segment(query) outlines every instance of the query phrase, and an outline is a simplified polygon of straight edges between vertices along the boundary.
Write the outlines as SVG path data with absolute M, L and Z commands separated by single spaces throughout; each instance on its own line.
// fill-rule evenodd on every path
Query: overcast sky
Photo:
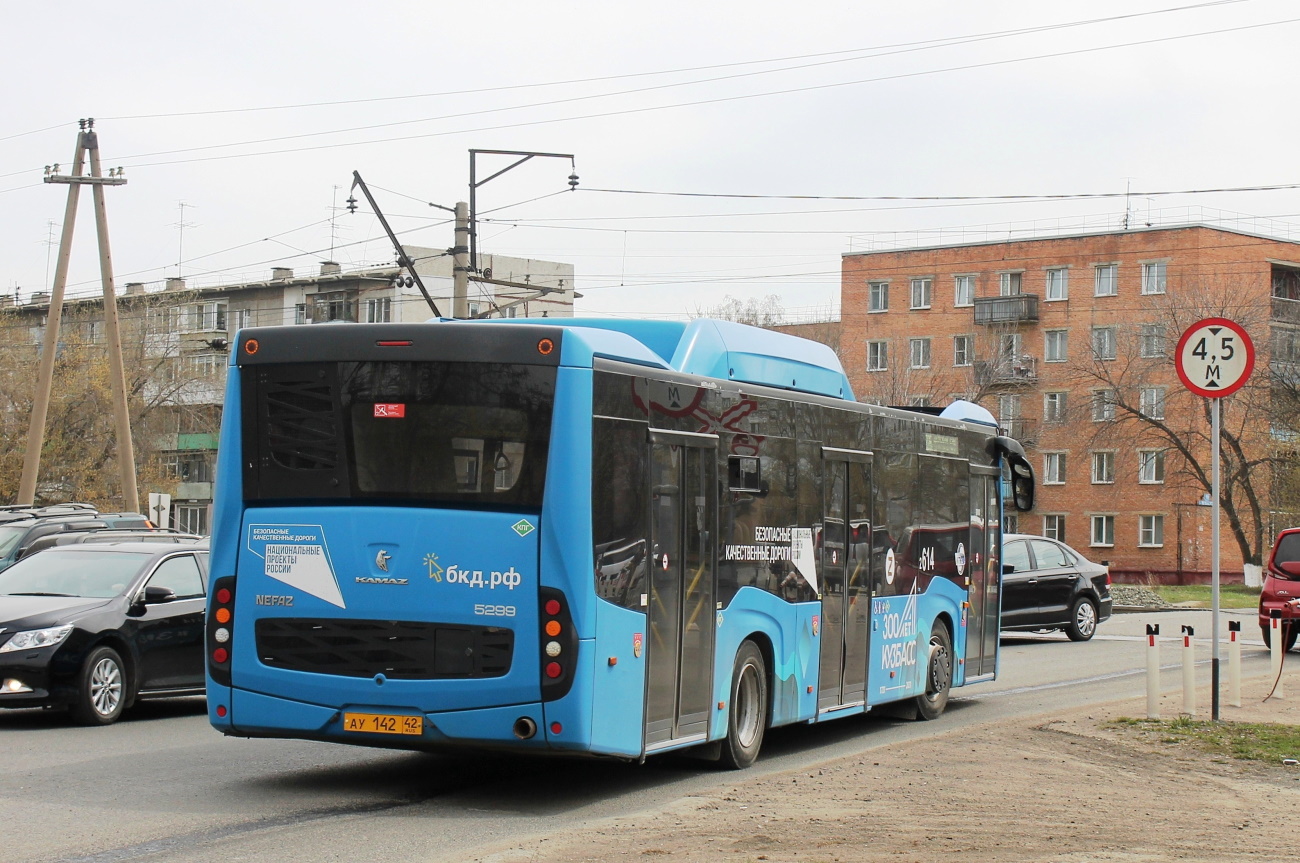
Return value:
M 837 311 L 841 254 L 891 244 L 917 244 L 1082 224 L 1119 224 L 1127 207 L 1141 222 L 1201 221 L 1227 212 L 1300 223 L 1300 189 L 1150 196 L 1144 193 L 1300 184 L 1295 141 L 1300 5 L 1286 0 L 1003 0 L 999 2 L 698 2 L 448 3 L 237 0 L 205 4 L 129 0 L 116 6 L 53 1 L 3 5 L 7 75 L 0 106 L 0 290 L 26 298 L 51 284 L 68 186 L 42 183 L 45 164 L 69 172 L 79 117 L 95 117 L 104 167 L 124 167 L 129 184 L 105 190 L 116 281 L 152 283 L 180 274 L 198 287 L 266 277 L 274 264 L 310 273 L 327 258 L 351 267 L 393 261 L 392 249 L 370 211 L 343 212 L 353 171 L 360 171 L 405 243 L 444 249 L 454 241 L 447 213 L 428 206 L 468 200 L 469 148 L 572 153 L 581 186 L 569 193 L 567 159 L 534 159 L 478 189 L 481 251 L 573 262 L 583 314 L 681 317 L 733 298 L 777 296 L 793 320 Z M 93 212 L 87 189 L 78 218 L 68 294 L 99 292 Z M 1023 201 L 879 200 L 890 197 L 1106 194 L 1121 197 Z M 513 161 L 480 155 L 480 180 Z

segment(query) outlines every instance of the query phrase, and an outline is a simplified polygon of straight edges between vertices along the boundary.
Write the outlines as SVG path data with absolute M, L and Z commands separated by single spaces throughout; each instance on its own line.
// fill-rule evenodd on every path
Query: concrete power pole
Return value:
M 119 175 L 101 176 L 97 137 L 93 129 L 93 119 L 81 120 L 72 175 L 47 172 L 44 182 L 70 185 L 36 388 L 17 503 L 30 505 L 34 502 L 52 383 L 53 367 L 58 348 L 58 337 L 80 186 L 91 185 L 94 197 L 105 313 L 105 329 L 108 337 L 111 380 L 124 510 L 139 512 L 133 447 L 128 411 L 105 209 L 102 186 L 124 185 L 127 180 Z M 87 151 L 91 162 L 91 177 L 82 176 Z
M 469 318 L 468 294 L 468 281 L 470 269 L 469 248 L 470 229 L 469 206 L 467 202 L 458 202 L 455 206 L 455 239 L 453 249 L 453 289 L 452 318 L 465 319 Z

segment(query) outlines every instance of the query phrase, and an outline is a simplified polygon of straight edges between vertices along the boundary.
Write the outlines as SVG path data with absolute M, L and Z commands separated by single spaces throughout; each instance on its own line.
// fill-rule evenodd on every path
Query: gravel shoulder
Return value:
M 1144 698 L 1008 724 L 966 726 L 914 743 L 870 749 L 820 766 L 737 782 L 711 796 L 685 797 L 654 813 L 572 825 L 563 832 L 517 844 L 480 859 L 492 863 L 671 859 L 681 861 L 933 861 L 953 855 L 965 863 L 1021 861 L 1293 861 L 1300 798 L 1300 768 L 1226 760 L 1106 724 L 1108 719 L 1145 716 Z M 1300 723 L 1300 691 L 1287 700 L 1262 701 L 1272 680 L 1257 679 L 1243 684 L 1243 707 L 1222 706 L 1224 721 Z M 1181 693 L 1172 693 L 1162 703 L 1162 716 L 1178 716 Z

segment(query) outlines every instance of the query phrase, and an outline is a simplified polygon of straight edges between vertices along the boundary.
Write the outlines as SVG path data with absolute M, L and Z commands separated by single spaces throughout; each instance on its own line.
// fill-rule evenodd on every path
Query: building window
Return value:
M 1009 513 L 1004 513 L 1003 520 L 1003 533 L 1019 533 L 1018 516 L 1013 512 Z
M 369 323 L 382 322 L 391 322 L 391 298 L 386 297 L 380 298 L 367 299 L 365 302 L 365 322 Z
M 973 337 L 969 335 L 954 336 L 954 366 L 971 366 L 973 358 Z
M 915 369 L 930 368 L 931 344 L 930 338 L 914 338 L 909 340 L 910 356 L 910 366 Z
M 1165 453 L 1161 450 L 1138 450 L 1139 466 L 1139 483 L 1146 484 L 1159 484 L 1164 482 L 1165 474 Z
M 1048 330 L 1044 332 L 1045 355 L 1045 362 L 1065 362 L 1067 358 L 1067 330 Z
M 869 312 L 883 312 L 888 310 L 889 294 L 889 282 L 869 282 Z
M 881 340 L 867 342 L 867 367 L 868 371 L 882 371 L 887 369 L 888 365 L 887 361 L 888 353 L 887 349 L 888 345 L 886 341 Z
M 1064 484 L 1066 475 L 1066 452 L 1046 452 L 1044 456 L 1044 477 L 1043 481 L 1045 485 Z
M 208 302 L 195 304 L 191 310 L 191 320 L 192 330 L 200 332 L 225 331 L 227 322 L 227 302 L 221 302 Z
M 1044 392 L 1043 419 L 1044 423 L 1062 423 L 1066 421 L 1067 392 L 1063 391 Z
M 1091 483 L 1096 484 L 1112 484 L 1114 480 L 1114 473 L 1115 453 L 1111 451 L 1094 451 L 1091 455 Z
M 189 483 L 205 483 L 213 481 L 215 475 L 213 453 L 205 452 L 177 452 L 165 454 L 162 458 L 162 465 L 166 471 L 180 482 Z
M 208 507 L 204 505 L 174 505 L 172 516 L 172 527 L 180 532 L 201 535 L 208 535 Z
M 233 310 L 230 312 L 231 332 L 252 326 L 252 309 L 241 309 Z
M 1094 291 L 1096 297 L 1109 296 L 1114 296 L 1118 295 L 1117 265 L 1113 264 L 1096 265 L 1094 273 Z
M 1011 296 L 1021 294 L 1022 282 L 1022 272 L 1005 272 L 999 274 L 999 294 L 1002 296 Z
M 1293 364 L 1300 363 L 1300 330 L 1291 329 L 1283 327 L 1274 327 L 1271 336 L 1272 346 L 1270 359 L 1275 362 L 1289 363 Z
M 1116 416 L 1116 399 L 1114 390 L 1093 390 L 1092 416 L 1093 422 L 1113 421 Z
M 1043 520 L 1043 535 L 1048 538 L 1054 539 L 1061 542 L 1065 542 L 1065 515 L 1044 515 Z
M 1139 520 L 1139 546 L 1146 547 L 1158 547 L 1163 545 L 1163 515 L 1140 515 Z
M 322 323 L 334 321 L 344 321 L 355 322 L 357 318 L 357 301 L 354 296 L 345 291 L 320 292 L 308 297 L 310 323 Z
M 1047 301 L 1068 299 L 1068 268 L 1061 267 L 1046 269 L 1046 297 Z
M 1141 416 L 1148 419 L 1163 420 L 1165 416 L 1165 387 L 1146 387 L 1139 390 L 1139 408 Z
M 200 377 L 217 379 L 224 376 L 226 365 L 226 357 L 222 354 L 196 354 L 189 358 L 190 365 L 196 375 Z
M 1003 363 L 1012 365 L 1021 362 L 1022 356 L 1021 350 L 1022 344 L 1021 334 L 1002 334 L 999 339 L 1000 359 Z
M 911 309 L 929 309 L 931 305 L 932 279 L 928 278 L 915 278 L 910 281 L 911 289 Z
M 1093 357 L 1098 360 L 1115 360 L 1117 353 L 1117 336 L 1115 327 L 1094 327 L 1092 331 Z
M 1092 515 L 1091 520 L 1091 546 L 1114 546 L 1114 515 Z
M 955 277 L 955 295 L 954 306 L 969 306 L 973 305 L 975 293 L 975 276 L 971 275 L 959 275 Z
M 1140 356 L 1144 358 L 1163 358 L 1165 351 L 1165 344 L 1163 328 L 1160 324 L 1144 324 L 1141 329 L 1140 344 Z
M 1021 403 L 1020 396 L 1015 394 L 1003 394 L 998 397 L 999 415 L 1001 420 L 1005 424 L 1021 417 Z
M 295 312 L 294 324 L 303 324 L 307 323 L 307 308 L 305 303 L 299 303 L 294 306 Z
M 1141 278 L 1141 293 L 1145 295 L 1162 294 L 1166 293 L 1166 263 L 1162 262 L 1142 263 Z

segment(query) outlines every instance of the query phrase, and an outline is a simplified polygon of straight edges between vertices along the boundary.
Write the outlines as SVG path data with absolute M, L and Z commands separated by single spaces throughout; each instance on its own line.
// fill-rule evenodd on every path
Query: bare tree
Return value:
M 1093 445 L 1124 445 L 1164 450 L 1166 455 L 1165 472 L 1174 485 L 1209 494 L 1212 490 L 1211 400 L 1194 395 L 1179 383 L 1165 387 L 1151 382 L 1169 382 L 1174 363 L 1173 352 L 1183 330 L 1205 317 L 1224 317 L 1240 323 L 1251 334 L 1269 333 L 1270 312 L 1242 292 L 1221 284 L 1201 284 L 1157 298 L 1152 314 L 1143 323 L 1094 327 L 1092 342 L 1069 367 L 1077 388 L 1091 393 L 1091 404 L 1075 413 L 1073 427 Z M 1222 400 L 1220 507 L 1245 563 L 1260 565 L 1270 524 L 1269 511 L 1281 477 L 1295 476 L 1296 445 L 1294 432 L 1279 439 L 1278 428 L 1295 428 L 1296 387 L 1280 378 L 1265 362 L 1257 362 L 1255 373 L 1242 389 Z M 1267 344 L 1258 345 L 1261 360 L 1266 357 Z
M 743 300 L 727 295 L 720 304 L 703 308 L 697 307 L 695 317 L 712 318 L 731 321 L 766 328 L 772 328 L 781 324 L 784 318 L 784 309 L 778 296 L 770 294 L 761 299 L 751 298 Z
M 69 309 L 62 320 L 37 491 L 38 501 L 75 499 L 108 507 L 121 504 L 109 369 L 101 311 L 90 305 Z M 128 404 L 141 489 L 155 487 L 171 478 L 161 455 L 176 435 L 180 415 L 199 418 L 192 431 L 217 432 L 215 411 L 195 412 L 191 406 L 220 401 L 220 378 L 224 373 L 224 359 L 212 352 L 185 357 L 174 311 L 180 302 L 174 295 L 164 300 L 144 297 L 121 309 L 120 320 Z M 16 496 L 22 469 L 39 359 L 41 328 L 19 311 L 0 312 L 0 462 L 0 501 L 12 501 Z

